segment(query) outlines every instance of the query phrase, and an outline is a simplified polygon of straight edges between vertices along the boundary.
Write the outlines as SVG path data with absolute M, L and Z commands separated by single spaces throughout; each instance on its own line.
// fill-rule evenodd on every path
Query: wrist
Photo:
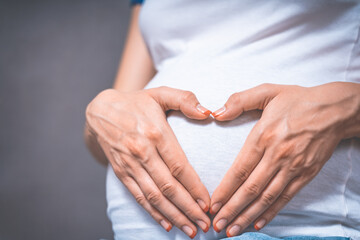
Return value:
M 358 86 L 357 91 L 353 96 L 354 100 L 353 101 L 353 112 L 351 116 L 348 119 L 344 128 L 344 139 L 355 137 L 360 137 L 360 90 Z
M 356 83 L 346 82 L 335 82 L 328 85 L 333 88 L 334 98 L 339 97 L 337 104 L 335 105 L 339 110 L 339 115 L 344 119 L 339 126 L 339 133 L 342 139 L 346 139 L 354 137 L 360 137 L 360 84 Z
M 95 159 L 100 163 L 105 166 L 108 164 L 108 160 L 106 156 L 98 142 L 94 133 L 91 132 L 87 124 L 85 124 L 84 131 L 84 140 L 87 147 L 90 152 Z

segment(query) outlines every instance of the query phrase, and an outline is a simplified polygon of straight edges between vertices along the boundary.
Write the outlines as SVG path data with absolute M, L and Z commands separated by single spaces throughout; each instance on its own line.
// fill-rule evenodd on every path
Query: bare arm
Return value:
M 138 23 L 138 19 L 141 8 L 141 5 L 135 5 L 132 10 L 132 14 L 129 29 L 128 36 L 125 45 L 117 76 L 114 83 L 114 89 L 122 91 L 132 91 L 142 89 L 150 80 L 154 75 L 156 71 L 153 65 L 153 63 L 141 34 Z
M 114 82 L 113 88 L 120 91 L 124 91 L 128 92 L 143 89 L 156 72 L 152 61 L 141 34 L 138 23 L 138 19 L 141 8 L 141 5 L 135 5 L 132 9 L 131 17 L 128 34 L 123 53 L 118 70 L 118 72 Z M 107 165 L 108 161 L 102 149 L 98 143 L 94 135 L 89 130 L 88 126 L 86 124 L 84 131 L 84 136 L 85 142 L 89 150 L 96 159 L 103 165 Z
M 333 82 L 313 87 L 305 87 L 289 85 L 264 84 L 245 91 L 233 94 L 228 100 L 223 108 L 213 113 L 216 120 L 225 121 L 234 119 L 244 112 L 257 109 L 263 110 L 261 117 L 248 136 L 243 147 L 223 179 L 212 195 L 211 213 L 216 213 L 213 224 L 215 230 L 220 231 L 226 228 L 228 237 L 237 235 L 253 222 L 255 223 L 254 227 L 258 230 L 268 224 L 287 203 L 306 185 L 316 176 L 324 165 L 330 158 L 339 142 L 344 139 L 360 136 L 360 84 L 348 82 Z
M 86 115 L 85 140 L 89 149 L 97 160 L 105 165 L 109 162 L 117 177 L 131 193 L 139 204 L 168 232 L 175 225 L 192 239 L 197 233 L 196 223 L 204 232 L 208 231 L 211 221 L 205 213 L 208 209 L 210 204 L 210 196 L 195 171 L 189 163 L 183 151 L 166 119 L 166 110 L 176 110 L 180 111 L 189 118 L 201 120 L 209 117 L 210 111 L 201 106 L 192 92 L 164 87 L 142 90 L 155 74 L 155 70 L 138 27 L 138 17 L 141 6 L 134 6 L 128 36 L 117 76 L 113 88 L 102 91 L 87 106 Z

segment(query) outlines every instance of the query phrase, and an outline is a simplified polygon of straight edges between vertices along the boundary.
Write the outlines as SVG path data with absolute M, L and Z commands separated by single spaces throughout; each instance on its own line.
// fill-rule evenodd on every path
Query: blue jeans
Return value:
M 350 238 L 344 237 L 339 237 L 335 236 L 329 237 L 325 237 L 305 236 L 293 236 L 282 238 L 277 238 L 269 236 L 268 235 L 256 232 L 246 232 L 239 236 L 229 238 L 225 238 L 221 240 L 350 240 Z

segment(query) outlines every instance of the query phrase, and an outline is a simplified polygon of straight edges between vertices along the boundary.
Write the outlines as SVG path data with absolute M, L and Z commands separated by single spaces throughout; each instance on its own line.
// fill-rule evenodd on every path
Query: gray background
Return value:
M 87 239 L 112 238 L 111 225 L 106 216 L 105 185 L 105 169 L 92 159 L 83 142 L 82 131 L 84 120 L 84 111 L 88 102 L 101 90 L 110 87 L 115 76 L 127 29 L 130 8 L 127 0 L 0 0 L 0 240 L 25 239 Z

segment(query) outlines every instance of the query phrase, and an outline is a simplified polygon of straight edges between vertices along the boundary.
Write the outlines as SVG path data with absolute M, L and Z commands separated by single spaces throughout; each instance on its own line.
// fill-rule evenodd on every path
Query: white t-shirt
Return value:
M 260 0 L 256 1 L 250 0 L 147 0 L 143 5 L 140 16 L 140 27 L 158 72 L 146 88 L 165 86 L 193 91 L 203 106 L 213 110 L 220 108 L 231 94 L 265 83 L 290 84 L 305 86 L 313 86 L 335 81 L 350 81 L 360 83 L 360 1 L 332 0 Z M 340 143 L 330 159 L 313 181 L 303 188 L 289 204 L 260 232 L 279 237 L 292 235 L 345 236 L 360 240 L 360 139 L 349 139 Z M 187 119 L 180 113 L 174 112 L 169 115 L 168 120 L 187 156 L 211 195 L 236 157 L 250 131 L 260 116 L 261 112 L 253 112 L 245 114 L 234 121 L 222 123 L 211 120 L 197 121 Z M 108 215 L 112 223 L 116 239 L 189 239 L 184 233 L 175 228 L 168 233 L 143 210 L 109 167 L 107 178 Z M 207 234 L 199 230 L 196 239 L 218 239 L 225 236 L 224 231 L 218 234 L 211 228 Z

